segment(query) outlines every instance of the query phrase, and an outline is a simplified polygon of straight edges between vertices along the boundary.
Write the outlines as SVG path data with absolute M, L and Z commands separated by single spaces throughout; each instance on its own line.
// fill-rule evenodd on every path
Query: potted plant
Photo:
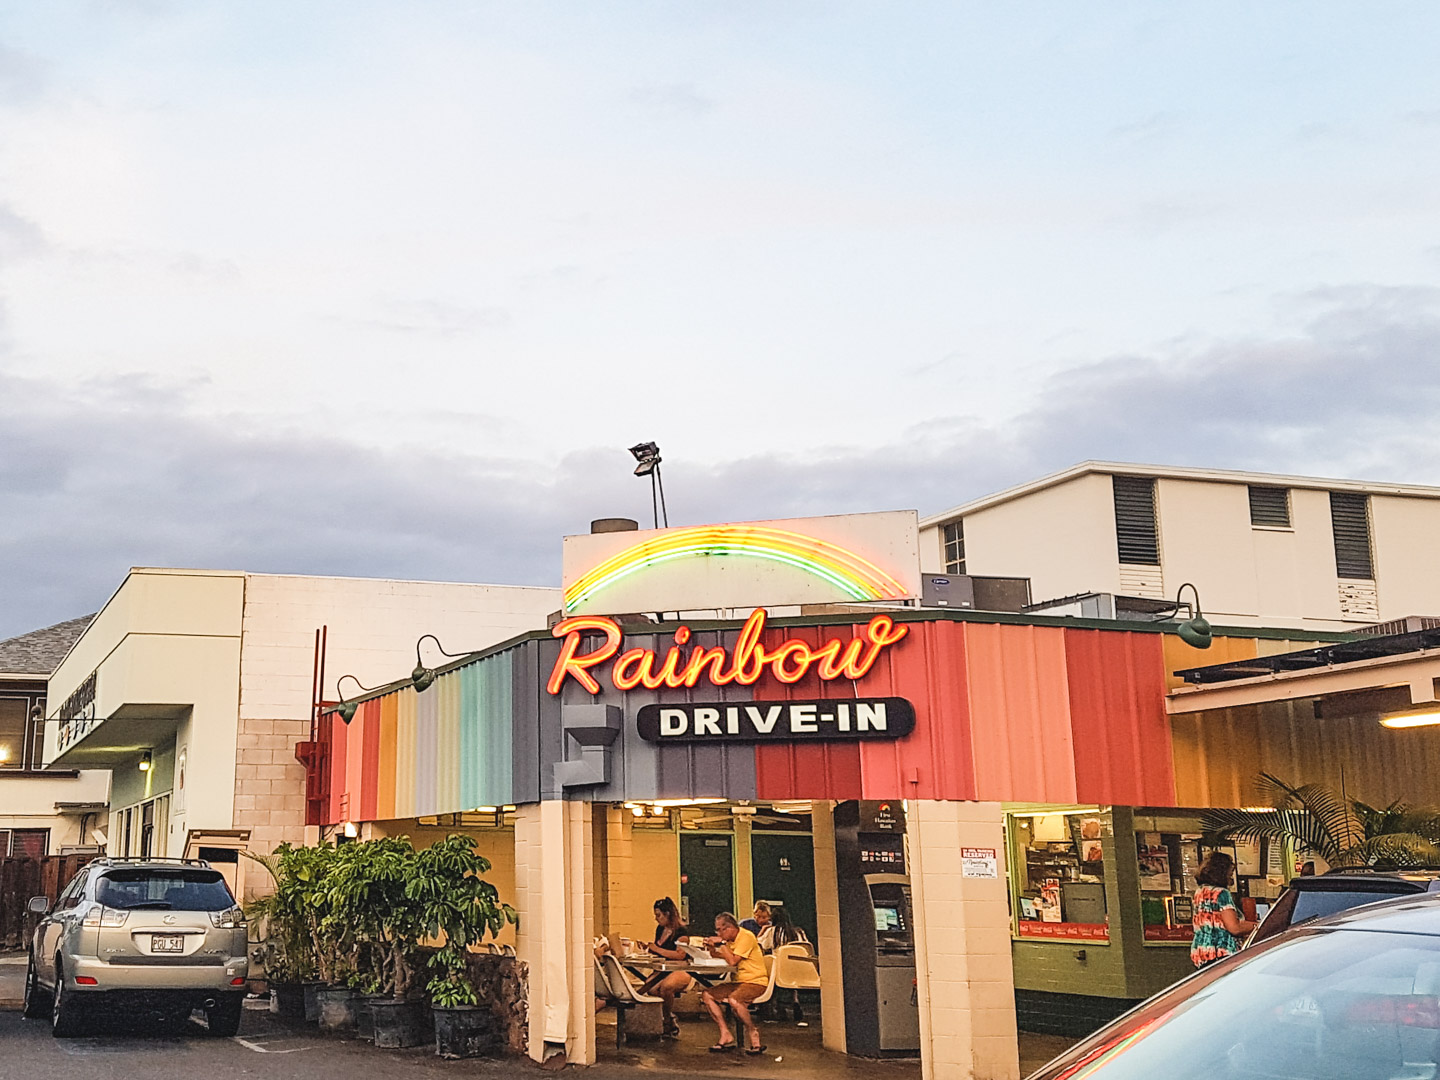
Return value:
M 473 838 L 455 834 L 417 853 L 417 873 L 407 886 L 407 895 L 417 904 L 420 925 L 427 937 L 444 941 L 429 963 L 435 974 L 427 985 L 435 1026 L 437 1054 L 444 1057 L 469 1057 L 491 1049 L 495 1041 L 495 1020 L 488 1009 L 478 1007 L 478 993 L 467 972 L 466 957 L 469 948 L 519 920 L 513 908 L 500 902 L 497 889 L 481 877 L 490 870 L 490 862 L 475 852 Z
M 264 867 L 273 881 L 272 891 L 248 904 L 248 917 L 261 927 L 263 961 L 272 993 L 271 1010 L 282 1015 L 318 1019 L 318 988 L 323 984 L 320 928 L 328 911 L 326 880 L 336 852 L 334 846 L 296 847 L 284 842 L 270 855 L 258 855 L 242 849 L 241 853 Z
M 416 871 L 416 852 L 408 838 L 380 838 L 339 847 L 329 887 L 331 930 L 344 937 L 343 955 L 347 966 L 345 993 L 337 989 L 322 996 L 328 999 L 331 1023 L 321 1023 L 332 1030 L 370 1028 L 377 1047 L 418 1045 L 422 1028 L 414 1005 L 407 1000 L 411 982 L 409 955 L 418 936 L 414 906 L 406 894 L 406 885 Z

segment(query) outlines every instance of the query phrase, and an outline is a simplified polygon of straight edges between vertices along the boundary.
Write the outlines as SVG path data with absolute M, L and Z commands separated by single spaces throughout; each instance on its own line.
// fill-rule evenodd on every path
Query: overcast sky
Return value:
M 927 513 L 1090 457 L 1440 484 L 1440 8 L 1432 4 L 915 3 L 312 3 L 10 0 L 0 18 L 0 638 L 96 609 L 134 564 L 558 584 L 559 537 L 605 514 L 649 515 L 649 486 L 630 476 L 626 445 L 649 438 L 662 444 L 672 523 L 912 507 Z

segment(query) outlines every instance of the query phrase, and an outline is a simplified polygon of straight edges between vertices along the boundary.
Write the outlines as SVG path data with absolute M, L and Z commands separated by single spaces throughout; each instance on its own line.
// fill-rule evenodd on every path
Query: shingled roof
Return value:
M 42 678 L 47 677 L 54 671 L 93 619 L 91 614 L 0 641 L 0 673 L 30 675 Z

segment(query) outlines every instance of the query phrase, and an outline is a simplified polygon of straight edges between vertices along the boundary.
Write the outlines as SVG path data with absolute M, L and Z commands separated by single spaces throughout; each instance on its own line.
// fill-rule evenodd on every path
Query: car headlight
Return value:
M 246 918 L 243 910 L 239 905 L 225 910 L 208 912 L 213 926 L 220 928 L 238 928 L 246 926 Z

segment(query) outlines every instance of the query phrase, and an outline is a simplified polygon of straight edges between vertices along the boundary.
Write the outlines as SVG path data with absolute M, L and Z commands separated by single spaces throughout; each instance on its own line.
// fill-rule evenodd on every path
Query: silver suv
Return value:
M 103 1005 L 124 1001 L 128 1013 L 182 1020 L 197 1008 L 205 1010 L 211 1034 L 229 1037 L 239 1032 L 247 972 L 247 930 L 244 915 L 220 873 L 201 860 L 127 859 L 102 857 L 85 866 L 66 887 L 52 909 L 46 897 L 32 898 L 29 910 L 45 915 L 32 937 L 23 1011 L 26 1018 L 49 1018 L 55 1037 L 68 1037 L 78 1033 L 87 1013 Z

